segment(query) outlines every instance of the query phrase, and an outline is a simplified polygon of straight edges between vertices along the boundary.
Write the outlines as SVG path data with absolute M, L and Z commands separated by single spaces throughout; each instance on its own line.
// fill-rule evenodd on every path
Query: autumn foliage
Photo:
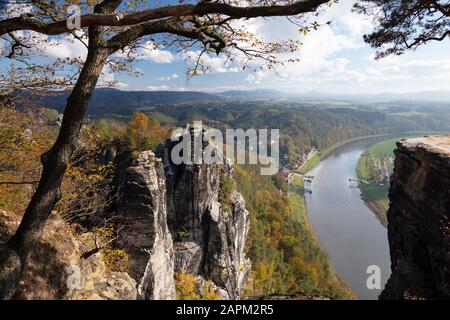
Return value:
M 131 149 L 137 151 L 151 150 L 157 147 L 165 138 L 168 134 L 168 128 L 163 127 L 157 120 L 150 118 L 145 114 L 141 112 L 135 112 L 131 120 L 128 124 L 126 131 L 126 139 Z
M 0 208 L 21 214 L 28 204 L 26 200 L 30 197 L 39 179 L 41 169 L 40 158 L 41 154 L 49 148 L 56 137 L 56 129 L 44 124 L 50 120 L 45 116 L 49 114 L 44 110 L 37 110 L 38 116 L 30 111 L 19 111 L 11 107 L 0 107 Z
M 234 174 L 238 191 L 241 192 L 246 202 L 246 208 L 250 211 L 251 223 L 248 244 L 248 254 L 252 262 L 252 276 L 246 288 L 245 294 L 251 297 L 276 293 L 291 293 L 298 292 L 318 294 L 337 299 L 352 298 L 351 294 L 337 277 L 329 261 L 321 249 L 305 219 L 299 219 L 307 215 L 300 203 L 305 200 L 299 196 L 293 197 L 280 193 L 275 181 L 271 177 L 259 175 L 257 166 L 235 166 Z
M 198 277 L 188 274 L 181 272 L 175 272 L 175 280 L 177 299 L 182 300 L 218 300 L 220 297 L 218 293 L 214 287 L 212 282 L 208 281 L 201 281 Z

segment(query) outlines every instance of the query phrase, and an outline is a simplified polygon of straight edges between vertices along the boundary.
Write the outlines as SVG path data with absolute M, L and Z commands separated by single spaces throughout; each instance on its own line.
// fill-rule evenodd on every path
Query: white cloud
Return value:
M 116 79 L 115 74 L 111 68 L 109 67 L 111 66 L 106 65 L 103 69 L 99 79 L 97 83 L 97 87 L 112 87 L 116 88 L 125 89 L 129 87 L 129 84 L 120 81 Z
M 249 74 L 246 80 L 250 83 L 253 84 L 260 84 L 263 80 L 268 78 L 270 73 L 260 70 L 259 71 L 253 72 Z
M 367 19 L 351 11 L 353 1 L 341 1 L 337 4 L 333 4 L 331 8 L 324 7 L 324 13 L 318 16 L 310 16 L 309 22 L 314 20 L 320 23 L 321 27 L 317 30 L 312 30 L 305 36 L 299 31 L 299 27 L 284 18 L 266 19 L 253 19 L 244 23 L 245 27 L 262 39 L 269 41 L 283 41 L 289 39 L 301 41 L 302 44 L 297 52 L 279 55 L 279 60 L 285 61 L 292 60 L 296 62 L 288 62 L 281 66 L 277 66 L 270 70 L 265 69 L 249 75 L 246 80 L 250 83 L 258 85 L 268 85 L 277 86 L 294 85 L 300 83 L 299 79 L 305 80 L 309 84 L 316 83 L 321 85 L 326 77 L 333 81 L 347 77 L 359 81 L 363 81 L 363 73 L 352 70 L 351 60 L 342 53 L 354 50 L 358 50 L 365 46 L 361 35 L 367 31 L 371 24 Z
M 1 38 L 0 39 L 0 55 L 5 56 L 6 54 L 5 50 L 7 49 L 7 44 L 6 40 L 5 40 Z
M 352 12 L 352 8 L 355 1 L 345 1 L 341 1 L 337 4 L 333 4 L 330 10 L 327 10 L 321 20 L 331 20 L 334 27 L 335 25 L 337 29 L 341 29 L 340 32 L 348 34 L 357 41 L 362 42 L 362 35 L 369 31 L 373 28 L 373 18 Z
M 174 55 L 169 51 L 163 50 L 161 50 L 156 48 L 154 49 L 150 49 L 148 53 L 149 54 L 144 55 L 143 59 L 151 61 L 157 63 L 170 63 L 174 61 L 175 59 Z
M 286 20 L 278 19 L 272 22 L 262 21 L 253 24 L 252 28 L 256 34 L 271 41 L 281 41 L 287 37 L 294 39 L 302 40 L 302 45 L 298 52 L 280 55 L 280 60 L 298 59 L 300 62 L 289 62 L 272 70 L 265 69 L 254 74 L 249 75 L 246 80 L 251 83 L 258 84 L 262 83 L 264 79 L 268 79 L 277 81 L 297 81 L 297 79 L 307 77 L 310 79 L 337 75 L 341 73 L 345 75 L 350 61 L 345 58 L 335 57 L 335 54 L 347 49 L 356 49 L 360 47 L 353 37 L 342 34 L 338 34 L 330 25 L 325 25 L 315 31 L 310 32 L 306 37 L 300 34 L 295 26 Z
M 23 1 L 19 1 L 3 0 L 0 4 L 0 17 L 1 17 L 5 16 L 9 18 L 18 17 L 22 14 L 28 13 L 32 11 L 33 9 L 33 5 L 34 4 Z
M 201 63 L 207 68 L 201 74 L 229 74 L 222 77 L 194 78 L 191 83 L 205 91 L 216 91 L 222 88 L 275 88 L 291 90 L 296 92 L 312 90 L 335 92 L 369 92 L 431 90 L 450 90 L 450 59 L 448 55 L 450 48 L 450 42 L 431 43 L 415 51 L 399 57 L 395 56 L 375 61 L 375 50 L 364 43 L 362 36 L 373 28 L 373 22 L 370 18 L 351 12 L 354 1 L 342 0 L 330 8 L 324 6 L 324 13 L 318 17 L 310 16 L 324 25 L 316 31 L 312 31 L 305 37 L 299 32 L 298 27 L 284 18 L 264 19 L 253 19 L 236 22 L 239 26 L 243 25 L 258 36 L 268 41 L 280 41 L 290 39 L 299 39 L 303 44 L 298 52 L 280 55 L 280 60 L 299 59 L 299 62 L 287 63 L 283 66 L 277 66 L 272 70 L 259 70 L 257 62 L 251 65 L 257 71 L 253 73 L 243 72 L 237 58 L 232 63 L 224 56 L 203 55 Z M 162 64 L 172 64 L 165 74 L 148 85 L 147 90 L 187 90 L 176 85 L 182 73 L 179 62 L 184 61 L 191 65 L 195 63 L 200 52 L 192 51 L 181 54 L 173 53 L 166 48 L 157 45 L 147 40 L 131 53 L 138 62 L 145 61 Z M 30 32 L 35 38 L 36 46 L 51 59 L 60 58 L 85 58 L 87 51 L 85 46 L 71 37 L 49 37 Z M 127 84 L 117 81 L 113 72 L 106 67 L 99 82 L 99 87 L 111 82 L 122 88 L 127 88 Z M 114 56 L 125 58 L 130 51 L 127 49 Z M 5 43 L 0 38 L 0 49 L 5 48 Z M 139 64 L 145 73 L 147 69 L 146 64 Z M 324 23 L 331 20 L 330 25 Z
M 172 86 L 164 85 L 148 85 L 145 89 L 149 91 L 186 91 L 187 89 L 183 87 Z
M 207 54 L 203 54 L 200 59 L 200 64 L 205 68 L 199 71 L 199 73 L 209 74 L 220 73 L 238 72 L 241 70 L 236 66 L 235 66 L 228 60 L 226 56 L 221 56 L 213 57 Z M 199 51 L 189 51 L 184 54 L 184 58 L 188 64 L 195 64 L 197 61 L 201 52 Z
M 381 71 L 381 70 L 373 68 L 374 67 L 370 67 L 366 68 L 366 73 L 372 76 L 379 76 L 383 74 Z
M 130 48 L 127 47 L 123 50 L 115 54 L 115 56 L 123 58 L 127 58 L 128 56 L 132 57 L 137 60 L 145 60 L 150 61 L 155 63 L 166 64 L 174 62 L 177 57 L 169 51 L 160 46 L 155 45 L 152 41 L 146 41 L 145 43 L 141 44 L 130 52 Z
M 167 76 L 160 77 L 156 80 L 162 81 L 165 81 L 174 80 L 179 78 L 178 74 L 174 73 L 174 74 Z
M 381 67 L 390 68 L 396 67 L 400 69 L 411 68 L 434 68 L 436 67 L 444 69 L 450 69 L 450 59 L 412 59 L 406 56 L 392 56 L 384 59 L 379 60 L 378 63 Z
M 376 51 L 363 42 L 363 34 L 368 33 L 373 29 L 373 21 L 369 18 L 358 14 L 351 11 L 354 1 L 340 1 L 318 18 L 319 22 L 331 21 L 331 24 L 324 24 L 317 31 L 312 31 L 305 37 L 299 34 L 298 28 L 282 18 L 269 20 L 255 19 L 245 23 L 252 32 L 269 41 L 276 41 L 289 39 L 300 39 L 303 44 L 297 53 L 281 55 L 280 58 L 299 58 L 299 62 L 288 63 L 270 70 L 264 70 L 248 75 L 246 79 L 253 87 L 274 87 L 298 92 L 303 91 L 315 90 L 319 91 L 356 93 L 373 92 L 406 91 L 408 87 L 413 91 L 422 86 L 422 90 L 429 90 L 433 88 L 443 88 L 450 89 L 450 60 L 443 54 L 439 59 L 435 52 L 445 52 L 445 47 L 438 50 L 429 45 L 418 50 L 399 57 L 395 56 L 380 60 L 374 60 Z
M 166 85 L 154 86 L 156 85 L 150 85 L 145 88 L 145 89 L 149 91 L 166 91 L 170 89 L 170 87 Z
M 85 45 L 80 41 L 76 39 L 71 35 L 69 35 L 63 39 L 49 39 L 47 43 L 42 45 L 42 48 L 45 52 L 50 58 L 80 58 L 84 61 L 87 55 L 87 49 Z
M 84 61 L 88 53 L 85 45 L 71 34 L 62 35 L 57 37 L 44 35 L 33 31 L 15 31 L 15 36 L 23 40 L 23 42 L 32 46 L 31 50 L 33 54 L 41 54 L 51 60 L 70 58 L 68 59 L 79 58 Z M 76 35 L 87 44 L 88 41 L 83 32 L 78 31 Z

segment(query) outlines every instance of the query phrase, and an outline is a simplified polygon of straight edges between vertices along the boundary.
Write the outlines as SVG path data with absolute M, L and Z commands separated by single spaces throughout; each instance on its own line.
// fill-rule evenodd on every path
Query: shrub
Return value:
M 103 260 L 105 263 L 108 270 L 113 271 L 125 272 L 127 269 L 129 258 L 128 254 L 122 249 L 106 249 L 103 253 Z
M 226 211 L 230 211 L 231 209 L 231 197 L 232 193 L 235 189 L 235 187 L 234 182 L 232 178 L 225 175 L 225 174 L 221 173 L 220 176 L 220 188 L 219 201 L 222 205 L 224 210 Z
M 203 281 L 198 277 L 180 272 L 175 272 L 175 280 L 177 299 L 180 300 L 219 300 L 220 297 L 214 286 L 214 284 L 210 281 Z

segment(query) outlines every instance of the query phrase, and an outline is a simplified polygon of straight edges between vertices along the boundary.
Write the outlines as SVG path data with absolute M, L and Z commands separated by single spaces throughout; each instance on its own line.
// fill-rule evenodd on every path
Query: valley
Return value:
M 358 299 L 371 300 L 376 300 L 390 275 L 390 267 L 389 249 L 386 231 L 362 200 L 360 196 L 360 189 L 354 188 L 349 179 L 356 179 L 356 168 L 359 157 L 367 148 L 383 138 L 369 138 L 352 141 L 342 145 L 331 152 L 306 175 L 315 177 L 306 187 L 312 192 L 305 194 L 308 216 L 314 231 L 323 249 L 327 254 L 336 271 L 355 293 Z M 372 265 L 380 266 L 382 288 L 376 290 L 369 290 L 366 286 L 367 268 Z
M 248 298 L 295 294 L 316 299 L 375 299 L 382 290 L 368 291 L 365 284 L 367 266 L 375 264 L 381 266 L 384 285 L 389 275 L 389 259 L 386 232 L 369 209 L 385 211 L 388 177 L 393 164 L 391 156 L 394 140 L 375 144 L 393 135 L 406 136 L 408 132 L 425 130 L 450 131 L 449 113 L 445 104 L 428 108 L 413 106 L 410 111 L 401 103 L 379 106 L 371 104 L 266 100 L 229 97 L 215 98 L 206 94 L 184 95 L 130 93 L 136 100 L 116 114 L 116 95 L 106 96 L 102 89 L 92 103 L 91 112 L 84 123 L 81 144 L 63 182 L 64 196 L 54 213 L 63 219 L 67 228 L 83 228 L 82 237 L 100 232 L 106 245 L 103 249 L 89 247 L 85 250 L 97 250 L 111 272 L 129 272 L 135 281 L 145 283 L 147 297 L 154 296 L 154 286 L 160 290 L 160 297 L 176 297 L 180 299 L 210 299 L 238 297 Z M 146 171 L 161 159 L 166 162 L 163 149 L 170 150 L 166 141 L 172 130 L 200 120 L 208 128 L 216 128 L 222 131 L 229 128 L 280 128 L 280 172 L 273 176 L 260 176 L 258 165 L 234 165 L 232 169 L 207 167 L 208 176 L 186 175 L 191 169 L 165 164 L 166 179 L 161 178 L 161 169 Z M 38 155 L 49 146 L 60 123 L 62 100 L 43 96 L 36 105 L 20 98 L 16 109 L 2 109 L 8 135 L 0 136 L 5 145 L 18 145 L 0 156 L 2 168 L 0 179 L 14 183 L 0 184 L 0 208 L 9 214 L 20 215 L 35 185 L 15 185 L 19 176 L 24 180 L 36 181 L 40 172 Z M 138 197 L 122 192 L 117 203 L 116 186 L 130 172 L 141 180 L 139 192 L 144 196 L 151 185 L 145 178 L 147 174 L 167 185 L 168 194 L 150 193 L 160 201 L 167 195 L 167 221 L 170 234 L 162 227 L 157 230 L 166 246 L 173 240 L 175 268 L 173 281 L 149 279 L 141 272 L 147 260 L 135 251 L 141 244 L 135 240 L 116 238 L 115 234 L 125 232 L 116 221 L 100 227 L 102 219 L 113 221 L 125 213 L 143 220 L 147 196 Z M 235 266 L 231 276 L 225 276 L 229 267 L 209 256 L 210 250 L 224 250 L 214 246 L 218 239 L 203 240 L 211 230 L 219 230 L 221 241 L 229 249 L 221 251 Z M 231 226 L 221 220 L 214 222 L 218 205 L 220 217 L 235 213 L 238 226 Z M 361 193 L 349 180 L 362 180 L 369 183 L 359 183 Z M 136 207 L 121 207 L 121 201 L 140 204 Z M 127 227 L 131 234 L 139 232 L 137 227 Z M 201 264 L 202 256 L 212 259 L 206 264 Z M 173 290 L 165 292 L 164 285 L 174 286 Z M 155 103 L 140 96 L 160 99 Z M 170 265 L 172 258 L 168 255 L 163 258 Z M 184 99 L 176 103 L 163 99 Z M 359 156 L 358 178 L 355 174 Z M 181 196 L 185 190 L 190 190 L 189 195 Z M 302 175 L 313 177 L 303 181 Z M 164 209 L 157 214 L 164 218 Z M 359 198 L 362 193 L 367 205 Z M 243 218 L 248 210 L 248 221 Z M 36 107 L 41 104 L 51 108 Z

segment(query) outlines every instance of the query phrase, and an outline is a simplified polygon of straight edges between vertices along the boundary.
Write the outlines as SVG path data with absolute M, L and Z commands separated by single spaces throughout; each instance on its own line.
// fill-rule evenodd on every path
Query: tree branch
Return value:
M 208 2 L 195 5 L 183 5 L 169 6 L 153 9 L 144 10 L 139 12 L 122 15 L 107 13 L 101 13 L 85 14 L 80 17 L 81 27 L 98 26 L 129 26 L 149 21 L 173 17 L 196 16 L 204 16 L 210 14 L 221 14 L 230 17 L 234 19 L 275 16 L 291 16 L 314 11 L 322 4 L 329 2 L 329 0 L 301 0 L 288 5 L 256 6 L 243 7 L 235 6 L 223 3 L 212 3 Z M 67 20 L 48 23 L 28 15 L 21 16 L 0 21 L 0 36 L 14 31 L 23 30 L 30 30 L 49 35 L 56 35 L 66 33 L 70 31 L 67 26 Z M 107 8 L 109 12 L 114 5 L 118 5 L 122 1 L 116 0 L 107 0 L 97 6 L 97 8 Z M 104 3 L 109 2 L 109 7 Z
M 111 54 L 119 50 L 124 48 L 143 36 L 161 33 L 168 33 L 190 39 L 194 39 L 206 43 L 207 40 L 204 33 L 198 29 L 184 27 L 180 21 L 174 18 L 164 20 L 152 21 L 140 24 L 130 28 L 116 35 L 107 42 L 107 46 Z

